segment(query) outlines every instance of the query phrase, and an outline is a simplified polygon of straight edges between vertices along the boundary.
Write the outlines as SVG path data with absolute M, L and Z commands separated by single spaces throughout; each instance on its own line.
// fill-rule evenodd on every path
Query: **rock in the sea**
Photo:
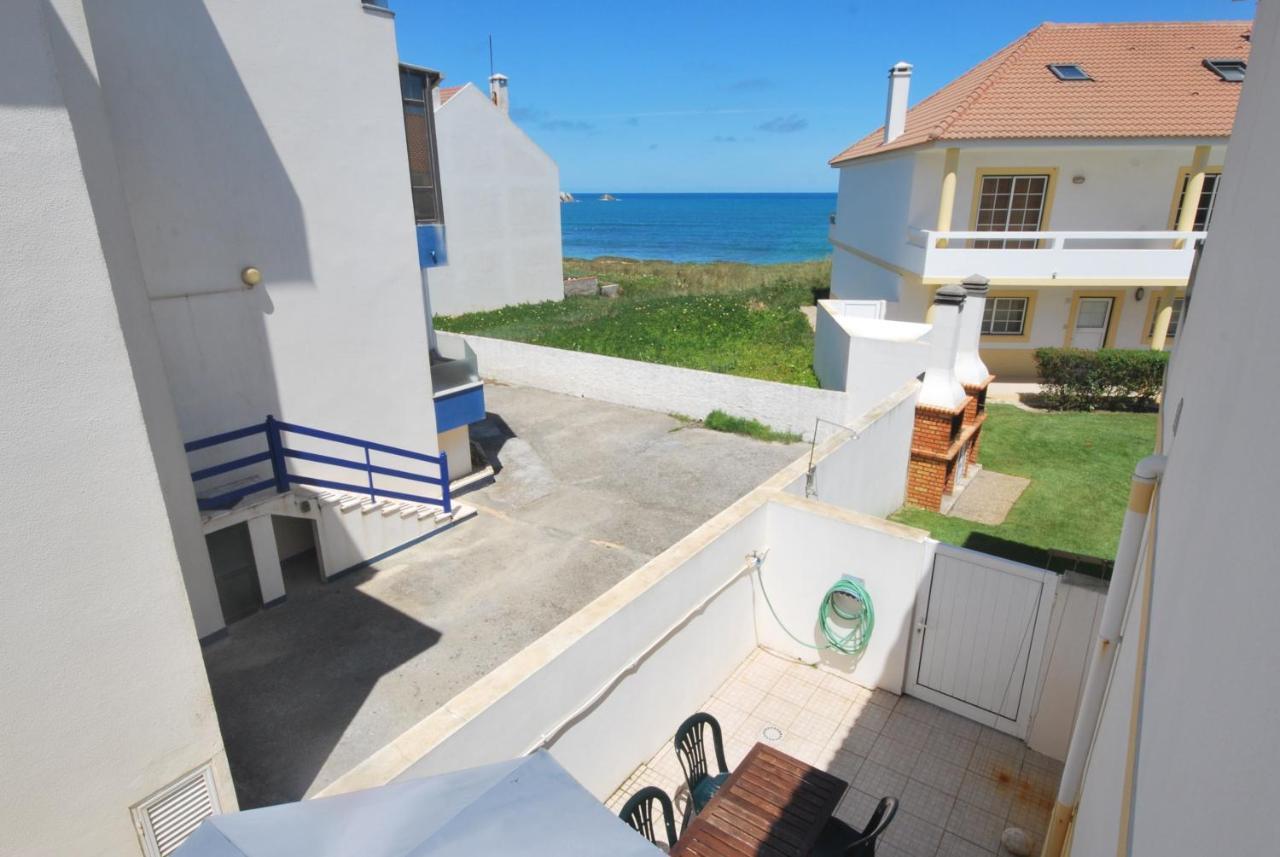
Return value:
M 613 298 L 619 296 L 621 293 L 621 288 L 619 284 L 614 283 L 600 284 L 600 295 L 607 298 Z
M 562 190 L 559 194 L 560 201 L 563 203 L 567 203 L 576 202 L 576 200 L 572 194 Z
M 606 193 L 599 197 L 599 201 L 616 201 L 616 197 L 610 194 Z

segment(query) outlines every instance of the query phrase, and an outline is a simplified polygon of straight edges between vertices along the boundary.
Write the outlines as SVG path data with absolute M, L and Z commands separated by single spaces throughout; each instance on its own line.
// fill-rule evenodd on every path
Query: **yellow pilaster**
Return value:
M 1151 349 L 1158 351 L 1164 350 L 1172 315 L 1175 292 L 1175 288 L 1167 288 L 1162 291 L 1160 298 L 1161 305 L 1155 320 L 1151 338 Z
M 1177 231 L 1191 231 L 1194 227 L 1195 217 L 1203 187 L 1211 149 L 1208 145 L 1195 146 L 1191 168 L 1188 174 L 1186 189 L 1182 199 L 1181 210 L 1175 227 Z M 1180 240 L 1174 247 L 1179 249 L 1184 245 Z
M 959 149 L 955 147 L 949 147 L 945 152 L 944 167 L 936 226 L 936 230 L 942 232 L 951 230 L 957 180 Z M 946 247 L 948 243 L 946 239 L 939 239 L 937 247 Z

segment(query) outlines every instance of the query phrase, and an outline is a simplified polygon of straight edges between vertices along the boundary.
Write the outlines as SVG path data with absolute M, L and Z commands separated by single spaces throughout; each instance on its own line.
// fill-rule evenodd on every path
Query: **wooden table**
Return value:
M 728 778 L 705 808 L 693 820 L 670 853 L 690 857 L 800 857 L 808 854 L 849 786 L 846 782 L 790 756 L 767 744 L 757 743 Z

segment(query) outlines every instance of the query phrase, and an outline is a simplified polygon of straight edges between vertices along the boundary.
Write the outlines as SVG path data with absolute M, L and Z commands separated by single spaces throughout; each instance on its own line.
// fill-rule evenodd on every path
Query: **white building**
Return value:
M 406 138 L 411 153 L 430 148 L 429 127 L 416 119 L 429 113 L 431 76 L 398 69 L 392 13 L 373 5 L 277 3 L 262 9 L 215 1 L 150 10 L 145 4 L 115 4 L 109 14 L 88 3 L 81 17 L 93 50 L 85 63 L 96 80 L 95 105 L 112 155 L 116 210 L 98 212 L 121 241 L 116 288 L 137 326 L 135 347 L 148 373 L 140 384 L 159 421 L 172 421 L 186 444 L 275 420 L 384 446 L 370 450 L 295 430 L 276 439 L 271 431 L 190 451 L 168 442 L 157 451 L 198 630 L 203 639 L 220 631 L 232 616 L 285 597 L 278 558 L 315 546 L 326 578 L 380 555 L 438 525 L 422 503 L 403 507 L 404 517 L 372 516 L 350 489 L 320 497 L 340 485 L 381 488 L 380 505 L 422 495 L 443 503 L 440 486 L 392 477 L 386 470 L 422 472 L 438 481 L 444 467 L 385 451 L 387 446 L 434 458 L 442 448 L 452 454 L 453 477 L 471 469 L 465 424 L 483 416 L 483 393 L 471 366 L 462 365 L 433 390 L 430 320 L 419 283 L 413 204 L 419 190 L 406 181 Z M 278 455 L 221 471 L 229 460 L 262 455 L 277 440 Z M 196 516 L 190 493 L 194 468 L 202 515 Z M 335 465 L 334 458 L 354 460 L 361 470 Z
M 1168 339 L 1177 337 L 1179 312 L 1197 241 L 1209 223 L 1250 44 L 1246 21 L 1140 24 L 1043 24 L 908 110 L 911 65 L 900 62 L 890 70 L 886 124 L 831 159 L 840 174 L 838 210 L 829 234 L 833 247 L 832 298 L 886 300 L 889 319 L 922 322 L 934 288 L 976 273 L 992 283 L 981 355 L 993 372 L 1005 378 L 1034 377 L 1033 349 L 1043 346 L 1143 348 L 1161 344 L 1157 321 L 1166 307 Z M 1200 188 L 1196 207 L 1180 203 L 1187 184 Z M 987 232 L 1017 233 L 993 238 Z
M 4 734 L 0 758 L 10 788 L 0 812 L 0 852 L 26 854 L 164 854 L 201 814 L 236 806 L 197 641 L 216 639 L 236 616 L 286 598 L 280 559 L 314 548 L 323 578 L 360 566 L 457 521 L 470 511 L 451 503 L 449 481 L 471 469 L 466 425 L 484 415 L 482 386 L 467 354 L 433 356 L 417 251 L 411 154 L 434 145 L 418 116 L 430 116 L 432 76 L 398 68 L 393 13 L 375 3 L 297 0 L 248 5 L 230 0 L 155 5 L 133 0 L 17 0 L 0 31 L 0 169 L 3 173 L 3 244 L 10 256 L 3 275 L 4 439 L 8 454 L 3 536 L 12 576 L 2 610 Z
M 508 78 L 496 73 L 490 80 L 489 96 L 471 83 L 439 90 L 434 118 L 439 154 L 441 209 L 419 223 L 443 224 L 434 257 L 435 242 L 424 243 L 422 274 L 432 314 L 449 315 L 563 298 L 562 249 L 558 166 L 510 117 Z M 425 238 L 431 234 L 427 227 L 419 227 Z

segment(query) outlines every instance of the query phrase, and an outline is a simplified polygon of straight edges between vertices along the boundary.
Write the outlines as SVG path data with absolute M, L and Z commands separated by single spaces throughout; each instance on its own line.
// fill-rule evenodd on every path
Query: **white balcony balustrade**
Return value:
M 938 231 L 912 228 L 908 231 L 905 267 L 919 273 L 926 282 L 949 282 L 977 272 L 996 282 L 1010 280 L 1033 282 L 1059 280 L 1184 285 L 1190 274 L 1197 241 L 1205 237 L 1205 232 L 1134 230 L 1100 231 Z

